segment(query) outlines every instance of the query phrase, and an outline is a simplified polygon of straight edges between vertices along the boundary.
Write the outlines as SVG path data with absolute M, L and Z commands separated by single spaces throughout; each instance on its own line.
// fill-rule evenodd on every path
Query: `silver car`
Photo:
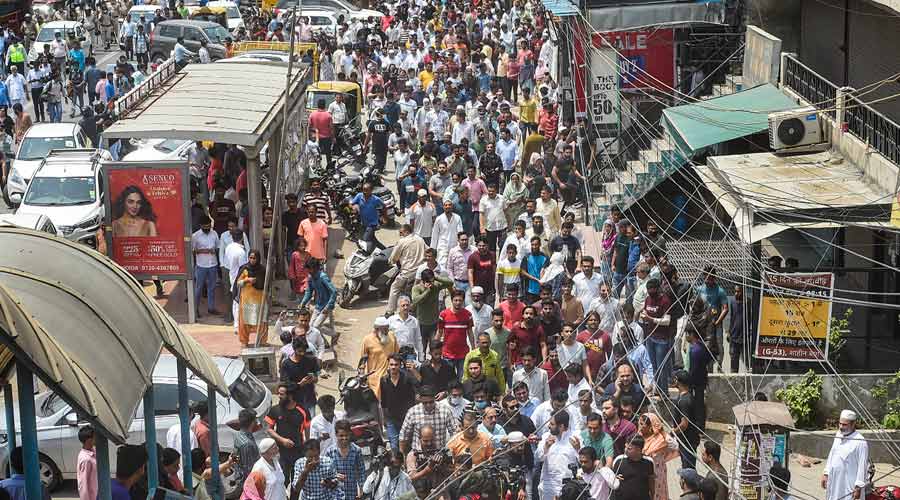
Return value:
M 79 420 L 72 408 L 55 393 L 48 391 L 35 396 L 41 476 L 43 482 L 51 492 L 59 487 L 63 480 L 76 479 L 76 461 L 81 445 L 77 437 L 79 428 L 84 422 Z M 248 371 L 243 361 L 216 356 L 215 360 L 231 392 L 230 399 L 217 394 L 218 437 L 221 457 L 224 461 L 232 450 L 238 412 L 244 408 L 249 408 L 255 411 L 260 420 L 267 415 L 272 403 L 272 394 L 261 381 Z M 176 360 L 172 355 L 161 355 L 153 374 L 156 415 L 157 442 L 165 447 L 167 430 L 178 423 L 178 394 Z M 142 403 L 137 409 L 130 427 L 129 444 L 140 444 L 144 442 L 144 419 Z M 191 404 L 207 398 L 207 387 L 204 381 L 188 373 L 188 397 Z M 5 444 L 7 439 L 5 420 L 0 419 L 0 475 L 5 476 L 8 470 L 8 452 Z M 226 497 L 230 498 L 238 495 L 241 486 L 233 475 L 223 478 Z M 115 469 L 115 446 L 110 446 L 110 466 Z M 264 438 L 265 430 L 257 432 L 257 440 Z

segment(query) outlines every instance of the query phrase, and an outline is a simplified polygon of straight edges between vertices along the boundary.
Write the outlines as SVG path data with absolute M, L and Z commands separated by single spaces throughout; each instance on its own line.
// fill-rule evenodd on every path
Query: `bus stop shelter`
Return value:
M 163 349 L 173 354 L 178 360 L 179 409 L 185 489 L 191 491 L 190 437 L 187 388 L 187 369 L 207 383 L 209 400 L 215 401 L 216 393 L 228 396 L 228 387 L 215 363 L 198 343 L 180 331 L 177 325 L 126 271 L 108 258 L 87 247 L 44 233 L 12 227 L 0 227 L 0 374 L 8 378 L 14 369 L 18 386 L 19 426 L 15 421 L 12 386 L 4 386 L 9 454 L 19 442 L 23 448 L 27 498 L 41 498 L 33 374 L 70 405 L 81 419 L 94 425 L 100 500 L 110 499 L 109 441 L 123 445 L 129 436 L 129 426 L 142 399 L 147 440 L 147 475 L 150 491 L 157 486 L 158 470 L 152 371 Z M 218 485 L 218 448 L 216 432 L 216 404 L 210 404 L 211 458 Z
M 274 165 L 285 155 L 287 160 L 300 158 L 305 141 L 302 99 L 311 74 L 307 64 L 294 65 L 288 86 L 287 65 L 253 62 L 231 63 L 192 64 L 154 83 L 150 78 L 145 83 L 152 88 L 137 87 L 121 99 L 124 106 L 118 113 L 117 121 L 103 132 L 103 140 L 149 139 L 154 138 L 205 141 L 238 145 L 244 148 L 247 158 L 248 199 L 250 210 L 250 239 L 252 247 L 262 250 L 262 230 L 261 155 L 267 146 L 267 164 Z M 288 103 L 288 125 L 290 132 L 286 134 L 286 144 L 280 144 L 285 98 Z M 274 175 L 269 175 L 270 183 L 274 181 Z

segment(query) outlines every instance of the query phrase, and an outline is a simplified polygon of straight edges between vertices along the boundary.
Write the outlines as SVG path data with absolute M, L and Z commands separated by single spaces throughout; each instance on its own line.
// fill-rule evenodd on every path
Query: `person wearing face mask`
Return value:
M 218 263 L 216 257 L 219 244 L 219 238 L 216 232 L 212 231 L 212 220 L 207 216 L 201 222 L 200 230 L 193 233 L 191 237 L 191 246 L 195 264 L 194 275 L 194 304 L 198 318 L 201 295 L 205 285 L 207 297 L 208 313 L 212 315 L 220 314 L 215 308 L 215 290 L 217 279 Z
M 464 397 L 464 390 L 462 384 L 455 380 L 450 382 L 447 392 L 448 392 L 448 397 L 440 401 L 438 404 L 449 409 L 453 416 L 457 421 L 461 421 L 463 414 L 463 410 L 472 402 Z
M 374 320 L 373 330 L 363 338 L 360 361 L 365 363 L 364 372 L 371 373 L 368 378 L 368 385 L 380 400 L 380 380 L 388 370 L 388 358 L 399 351 L 397 340 L 393 333 L 389 331 L 389 320 L 383 316 L 379 316 Z
M 830 500 L 846 499 L 858 500 L 862 497 L 867 481 L 867 466 L 869 455 L 867 440 L 857 431 L 857 414 L 850 410 L 844 410 L 840 413 L 839 422 L 839 430 L 835 436 L 825 467 L 821 482 L 822 488 L 826 490 L 825 499 Z
M 409 476 L 404 470 L 404 462 L 403 455 L 398 451 L 395 450 L 391 452 L 388 464 L 381 470 L 375 470 L 367 478 L 363 487 L 363 495 L 374 495 L 369 497 L 373 500 L 391 500 L 396 498 L 409 492 L 414 492 L 413 484 Z
M 452 456 L 457 457 L 467 453 L 472 455 L 471 464 L 475 466 L 490 459 L 493 454 L 494 447 L 492 446 L 491 436 L 478 430 L 478 411 L 474 405 L 469 405 L 464 412 L 462 423 L 462 431 L 458 432 L 447 444 Z

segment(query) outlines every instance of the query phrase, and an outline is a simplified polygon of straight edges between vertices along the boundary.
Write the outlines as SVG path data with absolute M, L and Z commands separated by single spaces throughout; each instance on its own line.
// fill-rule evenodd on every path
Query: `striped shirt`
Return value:
M 302 203 L 307 212 L 312 209 L 315 209 L 318 218 L 326 222 L 326 224 L 331 224 L 332 221 L 330 209 L 330 201 L 327 195 L 321 191 L 317 193 L 310 191 L 305 194 L 303 198 Z

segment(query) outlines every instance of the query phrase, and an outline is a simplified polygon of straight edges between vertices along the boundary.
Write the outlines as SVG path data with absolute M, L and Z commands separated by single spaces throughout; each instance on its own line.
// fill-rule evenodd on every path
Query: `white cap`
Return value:
M 514 431 L 507 435 L 507 442 L 511 444 L 516 444 L 524 442 L 527 438 L 523 433 L 518 431 Z
M 383 316 L 377 316 L 374 322 L 374 327 L 378 328 L 379 327 L 388 327 L 389 323 L 388 319 Z
M 261 454 L 266 452 L 276 445 L 276 442 L 271 438 L 263 438 L 258 445 L 258 449 Z
M 480 286 L 474 286 L 473 288 L 472 286 L 470 293 L 473 294 L 478 294 L 483 295 L 484 293 L 484 289 Z
M 840 414 L 840 420 L 855 421 L 857 420 L 857 414 L 851 410 L 843 410 Z
M 428 192 L 424 189 L 419 189 L 417 192 L 417 196 L 421 197 L 423 196 L 427 196 L 428 194 Z

